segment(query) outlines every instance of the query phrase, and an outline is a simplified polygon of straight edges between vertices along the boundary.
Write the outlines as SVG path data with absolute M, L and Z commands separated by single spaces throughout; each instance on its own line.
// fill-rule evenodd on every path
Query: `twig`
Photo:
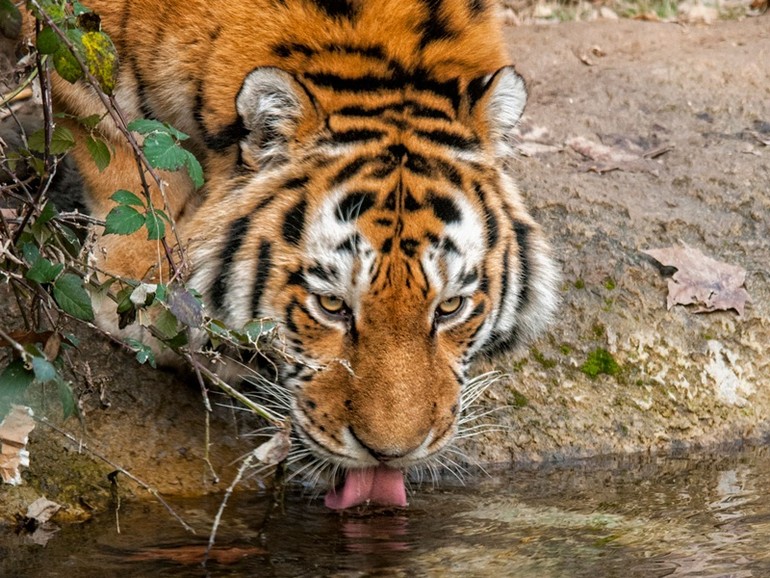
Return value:
M 123 474 L 136 483 L 148 492 L 163 505 L 166 509 L 182 526 L 187 531 L 193 534 L 196 534 L 195 530 L 177 514 L 175 510 L 162 498 L 157 490 L 128 471 L 101 454 L 94 450 L 89 448 L 86 444 L 79 440 L 69 433 L 52 424 L 49 420 L 44 417 L 35 417 L 34 419 L 42 423 L 74 443 L 81 449 L 87 452 L 106 463 L 116 470 Z
M 221 518 L 227 503 L 234 490 L 235 486 L 240 482 L 245 472 L 249 467 L 254 459 L 257 459 L 256 452 L 256 448 L 245 458 L 232 482 L 227 489 L 223 497 L 216 515 L 210 532 L 209 539 L 202 565 L 204 568 L 206 566 L 210 552 L 214 545 L 217 531 L 221 521 Z

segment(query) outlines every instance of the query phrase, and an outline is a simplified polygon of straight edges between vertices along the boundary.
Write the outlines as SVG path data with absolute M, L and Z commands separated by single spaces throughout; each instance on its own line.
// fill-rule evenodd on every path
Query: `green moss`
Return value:
M 517 390 L 513 389 L 512 392 L 513 397 L 513 401 L 512 406 L 515 408 L 522 408 L 528 406 L 529 402 L 527 398 Z
M 525 357 L 521 359 L 516 361 L 512 364 L 511 369 L 514 372 L 521 372 L 528 361 Z
M 563 355 L 567 355 L 571 354 L 572 350 L 571 346 L 565 343 L 566 344 L 561 344 L 559 347 L 560 351 Z
M 611 291 L 615 289 L 616 287 L 616 283 L 614 279 L 610 277 L 608 277 L 604 282 L 603 284 L 606 289 Z
M 547 369 L 555 367 L 557 363 L 556 360 L 548 358 L 537 349 L 533 347 L 531 351 L 533 359 Z
M 596 323 L 592 328 L 593 336 L 597 339 L 603 339 L 606 334 L 606 327 L 600 323 Z
M 580 370 L 591 378 L 595 378 L 600 374 L 615 376 L 620 372 L 620 367 L 609 352 L 602 348 L 597 348 L 589 354 L 587 360 L 581 365 Z
M 574 287 L 577 289 L 584 289 L 585 287 L 585 281 L 579 278 L 574 283 Z

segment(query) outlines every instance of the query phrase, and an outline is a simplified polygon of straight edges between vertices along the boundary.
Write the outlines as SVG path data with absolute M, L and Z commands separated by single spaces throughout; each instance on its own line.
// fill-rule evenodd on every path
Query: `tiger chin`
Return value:
M 204 164 L 207 185 L 197 193 L 183 174 L 164 173 L 166 199 L 193 268 L 187 283 L 202 293 L 208 313 L 235 328 L 262 316 L 275 319 L 287 351 L 279 368 L 281 386 L 290 391 L 291 419 L 297 434 L 318 462 L 346 473 L 343 485 L 327 494 L 326 505 L 339 510 L 367 502 L 406 506 L 403 472 L 434 458 L 451 443 L 458 429 L 469 365 L 477 356 L 504 352 L 541 331 L 554 313 L 557 273 L 542 231 L 528 213 L 505 166 L 514 154 L 511 134 L 525 107 L 526 85 L 510 64 L 491 0 L 314 0 L 202 1 L 101 0 L 89 2 L 122 57 L 116 97 L 128 118 L 159 118 L 190 135 L 189 146 Z M 115 151 L 107 170 L 98 173 L 82 144 L 73 152 L 85 179 L 89 211 L 102 219 L 113 205 L 109 198 L 116 189 L 141 190 L 131 152 L 108 119 L 98 127 Z M 97 255 L 103 269 L 139 279 L 157 262 L 157 245 L 136 237 L 103 236 Z M 100 112 L 97 98 L 86 86 L 56 81 L 57 108 L 78 117 Z M 153 190 L 156 206 L 162 206 L 160 191 Z

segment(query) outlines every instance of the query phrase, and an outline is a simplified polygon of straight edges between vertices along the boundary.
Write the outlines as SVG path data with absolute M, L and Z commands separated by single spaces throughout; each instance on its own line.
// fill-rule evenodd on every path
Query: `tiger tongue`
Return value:
M 331 509 L 346 509 L 367 502 L 379 505 L 403 507 L 407 505 L 403 473 L 399 470 L 381 465 L 375 468 L 356 469 L 348 471 L 342 486 L 331 490 L 325 495 L 325 505 Z

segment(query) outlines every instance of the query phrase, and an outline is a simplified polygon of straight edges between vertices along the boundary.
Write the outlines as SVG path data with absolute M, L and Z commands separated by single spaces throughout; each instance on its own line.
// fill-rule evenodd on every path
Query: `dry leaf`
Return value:
M 545 127 L 533 125 L 525 120 L 518 125 L 514 131 L 514 137 L 517 139 L 516 148 L 519 154 L 528 157 L 533 157 L 537 155 L 561 151 L 562 147 L 556 144 L 549 130 Z
M 584 137 L 574 137 L 567 140 L 565 144 L 592 162 L 586 163 L 580 168 L 587 172 L 594 172 L 603 173 L 615 170 L 620 170 L 630 172 L 646 172 L 657 174 L 659 165 L 650 160 L 670 150 L 670 145 L 652 145 L 642 146 L 630 138 L 613 135 L 607 135 L 614 143 L 610 146 L 592 141 Z
M 744 286 L 746 271 L 741 267 L 718 261 L 707 256 L 698 250 L 683 243 L 681 246 L 643 251 L 664 266 L 677 268 L 676 272 L 668 281 L 669 294 L 667 300 L 667 308 L 670 310 L 674 304 L 699 304 L 703 306 L 695 312 L 735 309 L 742 316 L 746 302 L 750 302 L 750 297 Z
M 27 507 L 26 518 L 34 520 L 41 525 L 47 522 L 61 509 L 61 505 L 55 502 L 51 501 L 44 497 L 40 497 Z
M 29 467 L 29 453 L 26 447 L 29 433 L 34 429 L 35 423 L 32 417 L 33 413 L 30 407 L 13 405 L 11 410 L 0 424 L 0 476 L 4 482 L 13 485 L 18 485 L 22 483 L 20 467 Z
M 185 545 L 160 548 L 151 548 L 140 550 L 132 555 L 131 559 L 135 561 L 172 561 L 184 565 L 200 565 L 206 557 L 207 544 L 199 545 Z M 266 551 L 262 548 L 257 546 L 241 547 L 232 546 L 228 547 L 212 547 L 208 552 L 208 559 L 223 565 L 233 564 L 247 557 L 266 555 Z
M 254 454 L 257 459 L 264 464 L 269 465 L 275 465 L 283 461 L 288 455 L 291 446 L 290 431 L 286 429 L 282 429 L 276 433 L 266 442 L 265 442 L 256 449 Z

